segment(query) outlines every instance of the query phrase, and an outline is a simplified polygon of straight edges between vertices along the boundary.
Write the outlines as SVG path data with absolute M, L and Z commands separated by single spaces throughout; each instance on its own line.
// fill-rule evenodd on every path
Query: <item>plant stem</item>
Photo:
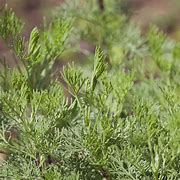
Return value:
M 97 0 L 98 5 L 100 10 L 103 12 L 105 8 L 104 5 L 104 0 Z

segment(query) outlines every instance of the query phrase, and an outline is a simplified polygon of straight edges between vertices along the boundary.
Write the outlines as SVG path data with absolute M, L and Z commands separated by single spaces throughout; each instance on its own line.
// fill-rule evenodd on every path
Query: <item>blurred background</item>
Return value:
M 180 40 L 180 0 L 122 0 L 123 8 L 125 14 L 131 12 L 130 20 L 134 21 L 135 23 L 140 25 L 142 32 L 146 31 L 149 24 L 154 23 L 158 25 L 162 30 L 176 40 Z M 0 0 L 0 7 L 7 3 L 9 7 L 15 11 L 16 15 L 20 17 L 25 23 L 25 29 L 24 33 L 25 37 L 28 37 L 30 32 L 34 26 L 42 27 L 43 21 L 43 17 L 50 18 L 52 14 L 55 9 L 63 4 L 65 0 Z M 0 41 L 0 52 L 5 51 L 5 49 Z M 71 3 L 71 0 L 66 0 L 70 3 Z
M 180 38 L 179 32 L 180 22 L 180 0 L 121 0 L 124 1 L 124 9 L 131 9 L 132 13 L 132 17 L 131 15 L 132 20 L 136 22 L 141 25 L 142 28 L 146 28 L 147 25 L 151 23 L 155 23 L 166 32 L 171 34 L 172 36 L 176 38 Z M 1 6 L 7 3 L 16 13 L 19 16 L 25 21 L 27 31 L 28 31 L 34 26 L 38 26 L 42 23 L 43 17 L 43 16 L 50 17 L 54 9 L 59 6 L 65 1 L 63 0 L 0 0 L 0 6 Z M 72 0 L 68 0 L 66 1 L 70 1 Z

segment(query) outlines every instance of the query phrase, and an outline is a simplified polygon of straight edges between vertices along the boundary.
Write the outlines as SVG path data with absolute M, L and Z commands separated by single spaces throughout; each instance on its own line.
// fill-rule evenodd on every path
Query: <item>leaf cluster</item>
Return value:
M 3 67 L 0 73 L 0 153 L 8 154 L 8 160 L 1 162 L 0 170 L 0 179 L 7 179 L 104 179 L 162 179 L 180 179 L 180 96 L 179 71 L 180 49 L 179 43 L 171 40 L 155 27 L 151 28 L 146 36 L 133 36 L 134 26 L 120 15 L 112 15 L 112 9 L 105 10 L 101 15 L 93 0 L 93 5 L 89 14 L 91 20 L 100 22 L 100 26 L 93 25 L 103 40 L 99 40 L 91 33 L 93 28 L 89 31 L 89 36 L 94 36 L 95 40 L 91 39 L 94 44 L 100 44 L 102 48 L 96 47 L 92 67 L 79 68 L 75 63 L 65 65 L 58 75 L 62 81 L 57 80 L 53 78 L 53 64 L 65 48 L 67 36 L 72 26 L 77 29 L 76 23 L 72 25 L 69 19 L 72 11 L 66 11 L 65 18 L 54 18 L 50 24 L 45 26 L 42 31 L 36 28 L 33 29 L 27 42 L 19 32 L 21 28 L 20 22 L 11 10 L 5 7 L 0 18 L 0 22 L 6 22 L 7 28 L 0 27 L 0 35 L 3 40 L 18 62 L 16 68 L 9 68 L 4 57 L 2 63 Z M 118 61 L 111 61 L 111 66 L 107 60 L 112 56 L 112 60 L 116 57 Z M 121 57 L 115 55 L 119 49 L 123 53 Z M 121 43 L 120 39 L 124 39 L 125 44 Z M 120 25 L 126 27 L 119 29 Z M 85 4 L 86 9 L 89 3 Z M 115 20 L 111 18 L 117 16 Z M 93 57 L 89 55 L 89 60 Z

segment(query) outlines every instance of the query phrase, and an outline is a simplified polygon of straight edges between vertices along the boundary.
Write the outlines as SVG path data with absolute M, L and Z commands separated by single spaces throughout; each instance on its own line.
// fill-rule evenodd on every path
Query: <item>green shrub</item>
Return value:
M 1 124 L 0 137 L 0 148 L 2 153 L 9 153 L 7 161 L 1 162 L 0 171 L 0 179 L 108 179 L 180 179 L 180 86 L 179 82 L 180 74 L 179 62 L 180 58 L 180 44 L 169 39 L 155 27 L 150 28 L 146 36 L 142 37 L 137 27 L 121 14 L 113 13 L 114 5 L 105 0 L 106 9 L 102 13 L 93 1 L 93 5 L 87 17 L 88 21 L 84 25 L 79 18 L 86 10 L 88 3 L 79 12 L 74 12 L 71 8 L 61 11 L 61 16 L 57 13 L 51 23 L 45 26 L 43 30 L 33 29 L 27 42 L 21 35 L 22 23 L 7 6 L 2 9 L 0 20 L 0 35 L 17 63 L 16 67 L 9 68 L 6 57 L 1 56 L 2 64 L 0 75 L 0 120 Z M 61 81 L 54 77 L 53 65 L 64 50 L 69 53 L 73 44 L 77 44 L 82 39 L 97 46 L 93 60 L 93 67 L 90 63 L 82 69 L 74 63 L 67 64 L 56 76 L 60 77 Z M 87 61 L 92 59 L 92 55 L 88 54 Z M 82 35 L 81 31 L 88 32 Z M 76 36 L 78 31 L 79 40 Z M 75 48 L 76 52 L 80 50 Z

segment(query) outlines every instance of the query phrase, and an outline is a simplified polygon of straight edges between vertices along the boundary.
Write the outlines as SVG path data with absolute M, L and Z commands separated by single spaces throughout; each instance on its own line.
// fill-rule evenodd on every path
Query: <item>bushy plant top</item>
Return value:
M 112 12 L 114 5 L 105 0 L 106 10 L 100 11 L 94 1 L 93 2 L 91 10 L 87 16 L 88 20 L 84 25 L 80 17 L 88 7 L 88 2 L 80 11 L 76 12 L 69 8 L 61 11 L 61 16 L 57 13 L 53 20 L 42 29 L 34 28 L 30 34 L 29 39 L 25 40 L 22 34 L 23 24 L 7 6 L 1 9 L 0 24 L 0 36 L 17 64 L 13 69 L 8 66 L 8 59 L 2 53 L 0 57 L 2 65 L 0 73 L 0 121 L 1 125 L 0 136 L 0 157 L 8 157 L 1 162 L 0 179 L 45 179 L 50 180 L 55 179 L 107 179 L 158 179 L 180 179 L 180 173 L 180 53 L 180 44 L 170 39 L 156 27 L 152 26 L 146 36 L 141 36 L 140 31 L 123 15 Z M 54 77 L 53 67 L 55 62 L 61 55 L 63 51 L 68 52 L 75 41 L 77 45 L 77 31 L 79 34 L 79 39 L 83 39 L 97 46 L 93 58 L 91 54 L 86 58 L 91 62 L 82 68 L 75 63 L 69 63 Z M 80 22 L 81 26 L 77 26 Z M 81 34 L 82 30 L 85 34 Z

